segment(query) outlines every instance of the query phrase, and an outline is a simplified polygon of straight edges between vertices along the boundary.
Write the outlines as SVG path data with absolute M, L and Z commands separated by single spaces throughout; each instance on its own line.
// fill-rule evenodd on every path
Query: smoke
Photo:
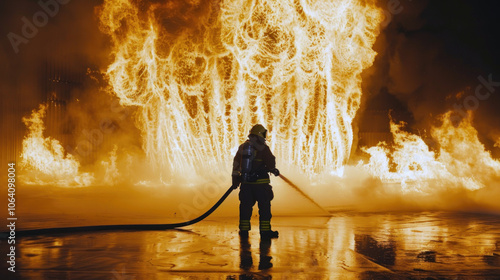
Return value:
M 20 142 L 26 131 L 21 119 L 47 100 L 42 77 L 47 63 L 62 65 L 71 72 L 85 72 L 89 66 L 97 69 L 107 63 L 107 42 L 105 37 L 98 31 L 97 22 L 94 18 L 93 6 L 100 1 L 34 1 L 23 0 L 19 1 L 1 1 L 0 6 L 1 16 L 0 32 L 2 36 L 0 42 L 0 57 L 2 62 L 0 68 L 0 91 L 2 99 L 1 105 L 2 129 L 10 133 L 2 133 L 2 140 L 3 162 L 16 160 L 20 153 Z
M 425 191 L 413 190 L 403 191 L 400 182 L 385 182 L 375 177 L 360 166 L 354 166 L 350 165 L 345 168 L 343 177 L 325 176 L 321 178 L 316 178 L 316 182 L 295 173 L 287 173 L 288 177 L 319 204 L 333 213 L 349 211 L 374 212 L 381 212 L 392 211 L 396 212 L 407 211 L 452 211 L 482 213 L 500 214 L 500 208 L 497 202 L 500 195 L 500 186 L 498 182 L 498 176 L 489 178 L 485 187 L 477 190 L 469 190 L 466 186 L 445 180 L 430 180 L 426 182 L 429 187 Z M 280 180 L 274 178 L 273 183 L 276 195 L 273 206 L 277 214 L 292 215 L 322 214 L 321 210 L 317 208 Z
M 471 191 L 465 184 L 443 180 L 427 182 L 429 189 L 422 193 L 402 192 L 400 186 L 396 187 L 369 176 L 354 166 L 346 167 L 345 177 L 333 182 L 327 187 L 320 189 L 336 197 L 340 192 L 345 200 L 340 200 L 339 204 L 352 202 L 353 209 L 376 210 L 450 210 L 492 212 L 499 213 L 499 209 L 495 202 L 499 196 L 498 175 L 481 170 L 485 159 L 500 158 L 499 139 L 500 116 L 497 109 L 500 104 L 498 89 L 500 85 L 499 57 L 495 47 L 495 16 L 492 10 L 498 3 L 491 1 L 478 2 L 470 1 L 388 1 L 379 1 L 379 5 L 388 17 L 386 24 L 374 47 L 378 54 L 372 67 L 364 72 L 362 106 L 357 116 L 358 124 L 362 129 L 364 120 L 370 122 L 370 110 L 392 110 L 391 116 L 397 122 L 402 120 L 408 123 L 405 129 L 426 140 L 429 149 L 442 159 L 448 152 L 443 146 L 442 139 L 433 138 L 431 131 L 444 125 L 439 116 L 450 116 L 457 132 L 461 124 L 469 122 L 469 112 L 473 115 L 472 124 L 480 142 L 472 142 L 469 135 L 456 136 L 450 131 L 445 137 L 466 137 L 467 141 L 452 148 L 454 161 L 470 168 L 457 173 L 454 177 L 472 181 L 481 180 L 484 187 Z M 482 159 L 473 158 L 469 150 L 473 145 L 481 155 Z M 354 165 L 363 153 L 359 152 L 350 164 Z M 449 110 L 454 113 L 445 115 Z
M 27 128 L 21 121 L 23 117 L 28 117 L 42 104 L 48 105 L 47 116 L 43 119 L 45 128 L 43 137 L 51 137 L 60 142 L 65 153 L 70 154 L 81 164 L 81 171 L 94 175 L 96 179 L 93 183 L 98 185 L 118 183 L 127 179 L 118 175 L 126 172 L 132 177 L 141 178 L 148 175 L 141 149 L 140 133 L 135 127 L 133 119 L 134 108 L 122 108 L 116 98 L 109 94 L 106 87 L 107 82 L 101 74 L 110 62 L 110 43 L 108 38 L 100 32 L 95 8 L 102 1 L 48 1 L 18 1 L 1 3 L 2 23 L 0 33 L 5 35 L 1 42 L 0 57 L 2 61 L 0 81 L 2 98 L 2 128 L 10 132 L 2 134 L 2 162 L 17 160 L 21 152 L 21 140 L 28 135 Z M 58 106 L 61 99 L 64 103 L 62 109 Z M 55 179 L 52 183 L 59 181 L 58 185 L 66 183 Z M 47 101 L 54 98 L 56 102 Z
M 498 128 L 500 116 L 496 111 L 500 101 L 496 81 L 500 81 L 498 66 L 498 54 L 493 46 L 494 38 L 494 15 L 491 8 L 497 2 L 487 1 L 479 3 L 472 1 L 379 1 L 380 6 L 390 15 L 390 21 L 378 38 L 374 49 L 379 53 L 372 68 L 365 73 L 364 86 L 366 97 L 365 104 L 368 108 L 380 98 L 385 98 L 379 94 L 386 91 L 400 101 L 400 108 L 386 108 L 411 112 L 411 119 L 406 121 L 414 122 L 412 129 L 426 131 L 434 124 L 436 116 L 454 109 L 458 121 L 465 116 L 465 110 L 473 111 L 475 115 L 475 126 L 479 131 L 481 139 L 488 149 L 498 156 L 500 151 L 493 145 L 498 138 Z M 493 89 L 486 90 L 484 80 L 493 81 Z M 395 2 L 400 4 L 391 14 L 389 10 Z M 483 86 L 479 93 L 475 93 L 478 86 Z
M 10 89 L 16 89 L 17 94 L 13 98 L 23 100 L 22 108 L 28 107 L 35 108 L 31 105 L 39 103 L 37 96 L 40 91 L 39 77 L 42 64 L 49 60 L 55 60 L 77 66 L 90 65 L 101 66 L 107 64 L 106 39 L 98 30 L 97 23 L 93 14 L 93 6 L 100 1 L 70 1 L 66 4 L 60 4 L 56 1 L 4 1 L 0 4 L 2 13 L 2 23 L 0 30 L 2 36 L 0 53 L 2 58 L 2 82 L 9 85 Z M 52 7 L 51 14 L 46 13 L 44 6 L 39 3 L 51 3 L 56 3 L 57 7 Z

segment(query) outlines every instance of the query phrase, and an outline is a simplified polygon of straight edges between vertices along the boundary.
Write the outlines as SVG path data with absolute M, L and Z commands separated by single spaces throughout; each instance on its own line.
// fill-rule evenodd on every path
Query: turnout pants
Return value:
M 268 184 L 242 184 L 240 187 L 239 197 L 240 203 L 240 220 L 239 229 L 242 231 L 247 231 L 251 228 L 250 224 L 250 220 L 252 215 L 253 207 L 257 201 L 258 204 L 259 212 L 260 227 L 260 231 L 267 231 L 271 230 L 270 220 L 272 216 L 271 211 L 271 201 L 274 197 L 274 192 L 273 194 L 272 187 Z

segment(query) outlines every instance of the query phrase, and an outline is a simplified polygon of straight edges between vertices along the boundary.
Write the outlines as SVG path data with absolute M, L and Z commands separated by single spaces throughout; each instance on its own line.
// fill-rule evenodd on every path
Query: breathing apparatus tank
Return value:
M 250 142 L 246 142 L 243 147 L 241 164 L 242 164 L 241 170 L 242 176 L 242 181 L 245 182 L 251 182 L 252 180 L 250 174 L 252 167 L 252 163 L 255 157 L 255 149 L 251 143 Z

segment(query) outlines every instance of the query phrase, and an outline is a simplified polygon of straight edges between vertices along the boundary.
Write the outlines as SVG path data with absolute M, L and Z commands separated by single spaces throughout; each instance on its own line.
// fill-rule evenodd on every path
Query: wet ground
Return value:
M 438 212 L 408 213 L 334 213 L 332 217 L 273 217 L 273 228 L 280 231 L 280 238 L 271 240 L 261 240 L 257 230 L 258 220 L 251 221 L 254 228 L 248 239 L 240 239 L 237 230 L 237 218 L 226 218 L 210 217 L 206 220 L 180 230 L 137 232 L 103 232 L 18 238 L 15 273 L 7 273 L 7 264 L 2 261 L 0 279 L 112 279 L 116 280 L 163 279 L 500 279 L 500 216 L 477 214 Z M 7 249 L 7 243 L 2 240 L 2 255 Z

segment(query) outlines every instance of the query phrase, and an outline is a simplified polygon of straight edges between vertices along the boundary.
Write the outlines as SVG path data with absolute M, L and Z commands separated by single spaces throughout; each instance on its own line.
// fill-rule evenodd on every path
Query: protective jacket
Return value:
M 270 149 L 266 144 L 259 141 L 255 138 L 251 138 L 244 143 L 240 145 L 236 154 L 233 161 L 233 175 L 237 174 L 241 174 L 242 160 L 242 156 L 244 147 L 249 144 L 253 146 L 254 150 L 254 154 L 252 158 L 252 164 L 249 176 L 249 180 L 241 182 L 244 184 L 270 184 L 269 174 L 268 173 L 276 168 L 276 162 L 275 157 L 272 153 Z

